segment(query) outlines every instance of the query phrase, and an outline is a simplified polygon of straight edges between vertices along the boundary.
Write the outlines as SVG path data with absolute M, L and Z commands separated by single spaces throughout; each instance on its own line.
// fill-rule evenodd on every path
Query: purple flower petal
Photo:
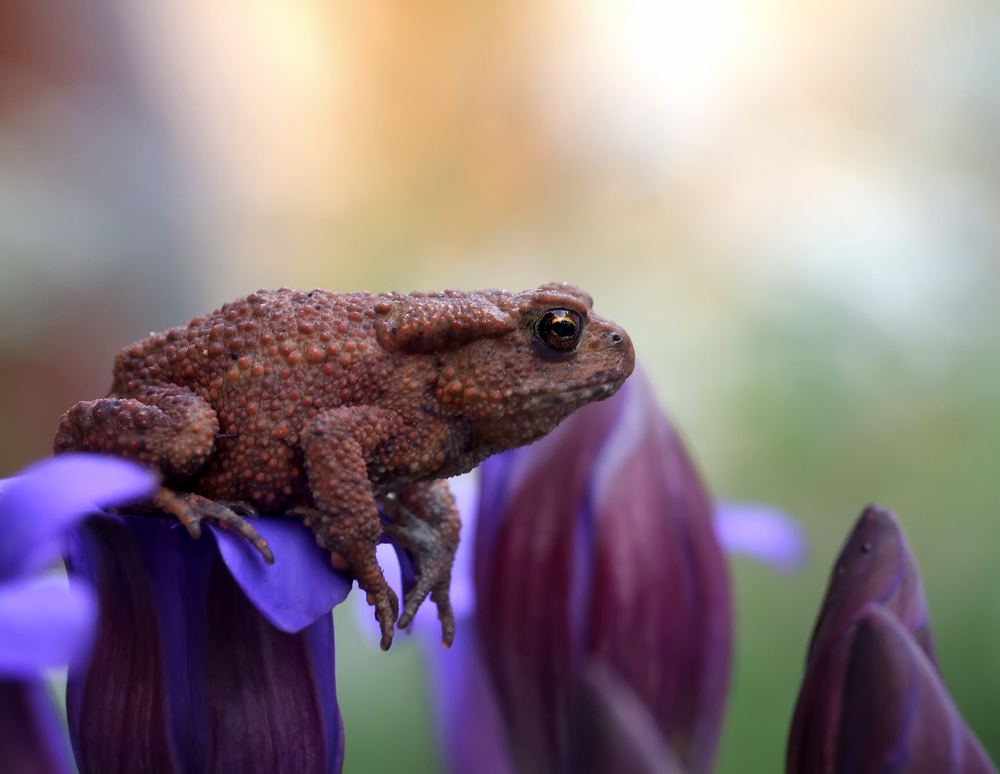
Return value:
M 676 752 L 684 769 L 692 774 L 711 771 L 720 734 L 728 687 L 732 648 L 732 614 L 728 565 L 715 536 L 710 500 L 688 455 L 658 404 L 650 384 L 639 374 L 628 381 L 623 415 L 607 445 L 621 444 L 622 429 L 629 428 L 627 451 L 618 455 L 614 466 L 595 466 L 595 475 L 603 475 L 609 484 L 595 493 L 596 527 L 587 651 L 614 668 L 649 709 L 668 744 Z
M 897 521 L 890 511 L 870 505 L 857 519 L 836 560 L 807 654 L 806 669 L 793 716 L 786 755 L 786 766 L 789 774 L 813 772 L 816 758 L 829 759 L 838 730 L 841 690 L 852 635 L 852 626 L 871 603 L 880 604 L 898 617 L 905 628 L 913 634 L 933 662 L 934 650 L 922 585 L 916 563 Z
M 61 725 L 54 712 L 49 694 L 41 680 L 0 680 L 0 767 L 9 774 L 70 774 L 73 770 L 69 757 L 69 751 Z
M 565 727 L 574 677 L 574 658 L 582 649 L 584 604 L 588 590 L 583 584 L 573 584 L 574 570 L 589 571 L 587 558 L 577 562 L 577 552 L 585 553 L 590 546 L 588 510 L 582 514 L 594 461 L 622 406 L 614 399 L 585 407 L 568 418 L 561 426 L 537 443 L 493 457 L 481 465 L 482 489 L 475 562 L 479 640 L 498 698 L 516 766 L 526 771 L 554 771 L 560 768 L 559 760 L 566 752 L 561 730 Z M 628 394 L 628 383 L 618 395 Z M 455 734 L 469 733 L 460 727 Z
M 0 544 L 0 579 L 40 569 L 57 559 L 61 536 L 69 525 L 86 514 L 104 507 L 141 499 L 151 494 L 157 483 L 157 476 L 149 470 L 133 463 L 118 459 L 86 454 L 65 454 L 29 466 L 5 486 L 0 496 L 0 525 L 3 529 L 4 540 Z
M 257 608 L 273 625 L 286 632 L 299 632 L 346 599 L 353 582 L 347 574 L 336 570 L 331 565 L 329 553 L 318 546 L 312 532 L 299 521 L 279 518 L 254 519 L 254 526 L 271 547 L 276 562 L 269 566 L 247 541 L 229 531 L 210 525 L 224 562 L 240 587 Z
M 97 587 L 100 604 L 99 634 L 88 669 L 70 669 L 67 700 L 71 734 L 82 774 L 110 771 L 245 771 L 338 773 L 343 761 L 342 723 L 336 703 L 332 619 L 328 609 L 304 630 L 292 634 L 275 627 L 242 591 L 221 556 L 213 531 L 194 541 L 174 520 L 131 517 L 94 517 L 78 530 L 66 561 L 71 571 L 88 577 Z M 290 522 L 266 533 L 279 562 L 310 564 L 315 543 L 290 537 L 282 526 L 301 526 Z M 302 574 L 284 573 L 286 595 L 309 594 L 310 568 Z M 275 602 L 284 615 L 301 616 L 307 607 Z M 272 604 L 281 593 L 273 584 L 263 596 Z M 245 583 L 254 577 L 245 572 Z
M 745 555 L 780 572 L 791 573 L 803 569 L 808 556 L 808 541 L 800 524 L 789 515 L 779 510 L 762 505 L 727 502 L 720 502 L 715 505 L 714 524 L 717 537 L 724 550 L 731 555 Z
M 0 677 L 20 676 L 33 678 L 42 669 L 65 665 L 82 654 L 89 645 L 96 613 L 95 599 L 89 589 L 76 584 L 67 587 L 65 583 L 53 578 L 16 581 L 0 584 Z
M 154 591 L 139 547 L 121 518 L 94 516 L 77 528 L 68 544 L 66 562 L 71 577 L 75 575 L 92 584 L 100 601 L 97 632 L 89 664 L 70 665 L 67 686 L 67 716 L 76 760 L 81 774 L 116 771 L 160 771 L 169 773 L 177 770 L 167 726 L 167 690 Z M 189 719 L 195 734 L 203 730 L 196 716 Z M 177 588 L 184 588 L 175 577 L 171 579 Z
M 345 749 L 343 721 L 336 698 L 335 641 L 332 614 L 319 619 L 304 630 L 307 650 L 311 656 L 312 672 L 323 721 L 326 752 L 326 766 L 323 770 L 325 774 L 339 774 L 343 768 Z
M 916 562 L 898 522 L 891 511 L 871 505 L 859 516 L 836 560 L 810 645 L 808 660 L 822 659 L 825 652 L 860 615 L 870 602 L 876 602 L 895 614 L 922 646 L 931 660 L 936 663 L 923 588 Z
M 320 774 L 339 771 L 342 746 L 341 718 L 337 710 L 335 717 L 326 717 L 315 679 L 316 670 L 308 631 L 289 633 L 276 628 L 259 614 L 234 581 L 232 576 L 216 561 L 210 573 L 206 615 L 211 623 L 207 646 L 209 724 L 213 739 L 209 770 L 219 772 L 261 771 L 276 774 Z M 329 680 L 333 667 L 333 623 L 329 610 L 323 619 L 315 622 L 314 641 L 328 649 L 318 660 L 328 661 L 325 671 Z M 328 750 L 327 739 L 334 742 Z

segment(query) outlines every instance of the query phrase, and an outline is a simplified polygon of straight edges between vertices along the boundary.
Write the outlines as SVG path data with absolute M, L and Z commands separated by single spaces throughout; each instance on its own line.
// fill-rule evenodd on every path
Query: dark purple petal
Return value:
M 577 774 L 682 774 L 682 769 L 663 737 L 648 708 L 615 670 L 603 662 L 591 659 L 584 668 L 572 712 L 570 770 Z
M 157 483 L 157 476 L 147 469 L 124 460 L 87 454 L 66 454 L 31 465 L 5 485 L 0 496 L 0 524 L 5 539 L 0 543 L 0 580 L 40 569 L 57 559 L 62 535 L 66 528 L 80 518 L 103 507 L 141 499 L 151 494 Z
M 856 626 L 856 632 L 848 654 L 834 771 L 838 774 L 879 774 L 890 771 L 897 774 L 996 774 L 996 770 L 966 727 L 941 680 L 936 668 L 897 617 L 883 607 L 873 604 L 866 608 Z M 828 761 L 823 761 L 824 768 L 809 769 L 817 772 L 827 770 Z
M 68 747 L 60 724 L 55 715 L 47 689 L 41 680 L 0 680 L 0 767 L 5 774 L 70 774 L 72 770 Z
M 320 614 L 316 621 L 294 635 L 273 626 L 244 593 L 223 561 L 212 530 L 195 541 L 174 520 L 131 517 L 91 518 L 79 531 L 66 562 L 72 571 L 94 579 L 102 610 L 98 637 L 89 671 L 71 669 L 67 697 L 71 734 L 82 774 L 107 771 L 260 772 L 338 772 L 343 762 L 343 733 L 335 695 L 332 616 Z M 282 573 L 286 594 L 311 594 L 313 542 L 291 538 L 281 529 L 267 533 L 278 562 L 306 564 L 306 571 Z M 271 585 L 261 595 L 286 616 L 302 616 L 312 602 L 296 606 L 280 600 L 280 586 Z
M 211 572 L 206 612 L 211 625 L 207 645 L 209 724 L 212 741 L 208 771 L 223 774 L 230 772 L 264 772 L 276 774 L 320 774 L 339 770 L 340 744 L 340 716 L 326 718 L 317 688 L 309 635 L 305 630 L 292 635 L 276 628 L 259 614 L 220 562 L 214 562 Z M 332 672 L 333 652 L 332 617 L 328 614 L 315 623 L 318 643 L 330 647 L 326 657 Z M 328 756 L 327 740 L 332 737 L 335 743 Z
M 332 614 L 319 619 L 304 630 L 306 645 L 311 655 L 313 680 L 319 701 L 319 709 L 322 714 L 326 755 L 326 767 L 322 770 L 326 774 L 339 774 L 343 767 L 345 750 L 344 727 L 336 696 L 335 641 Z
M 482 486 L 476 553 L 477 620 L 481 644 L 497 692 L 517 768 L 525 772 L 557 771 L 559 758 L 566 753 L 565 731 L 575 676 L 574 661 L 583 648 L 579 620 L 574 622 L 574 602 L 586 598 L 586 588 L 573 589 L 575 566 L 587 563 L 575 561 L 578 548 L 591 549 L 584 510 L 592 467 L 620 409 L 620 402 L 604 401 L 578 411 L 551 434 L 533 445 L 491 458 L 481 466 Z
M 831 759 L 840 711 L 841 688 L 854 632 L 852 627 L 871 603 L 876 603 L 898 618 L 905 629 L 911 633 L 933 663 L 935 658 L 926 604 L 916 563 L 897 521 L 890 511 L 869 505 L 857 520 L 835 563 L 807 656 L 806 670 L 791 726 L 786 762 L 788 773 L 818 771 L 810 761 Z
M 808 543 L 802 526 L 793 518 L 780 510 L 757 504 L 721 502 L 715 504 L 714 519 L 715 532 L 722 547 L 729 555 L 744 555 L 781 572 L 789 573 L 802 570 L 808 557 Z
M 276 562 L 268 567 L 258 551 L 244 539 L 227 530 L 210 525 L 224 562 L 241 589 L 263 615 L 275 626 L 286 632 L 296 632 L 304 629 L 345 599 L 353 586 L 350 576 L 331 567 L 330 554 L 317 545 L 312 531 L 296 520 L 275 518 L 254 519 L 254 526 L 271 547 Z
M 211 570 L 219 558 L 213 531 L 207 530 L 199 540 L 193 540 L 182 526 L 169 519 L 138 518 L 126 516 L 121 521 L 138 548 L 142 561 L 137 571 L 142 572 L 152 592 L 151 608 L 155 611 L 159 628 L 158 647 L 164 658 L 163 677 L 165 684 L 168 728 L 166 732 L 172 744 L 180 771 L 200 772 L 206 770 L 210 744 L 208 684 L 206 649 L 215 627 L 207 614 L 206 604 Z
M 677 436 L 658 407 L 649 383 L 632 377 L 623 412 L 595 468 L 594 506 L 597 514 L 596 550 L 593 557 L 588 650 L 614 668 L 649 708 L 662 733 L 686 771 L 695 774 L 711 771 L 724 713 L 732 651 L 732 616 L 728 567 L 715 536 L 710 502 L 697 474 Z
M 540 443 L 490 459 L 483 465 L 480 516 L 476 558 L 477 618 L 482 644 L 519 770 L 546 772 L 563 770 L 567 758 L 569 715 L 585 660 L 595 655 L 614 668 L 649 711 L 666 740 L 690 774 L 711 770 L 728 687 L 732 628 L 728 570 L 713 530 L 711 505 L 691 463 L 641 375 L 632 376 L 615 398 L 580 409 Z
M 98 628 L 89 666 L 71 666 L 67 686 L 67 715 L 76 759 L 81 774 L 122 771 L 145 773 L 178 771 L 167 729 L 165 671 L 153 590 L 139 547 L 122 520 L 110 517 L 91 517 L 77 531 L 66 552 L 67 570 L 91 583 L 97 592 L 99 603 Z
M 0 585 L 0 677 L 34 677 L 43 669 L 65 665 L 82 654 L 89 645 L 96 614 L 95 600 L 89 589 L 78 584 L 67 586 L 65 582 L 52 578 L 12 581 Z

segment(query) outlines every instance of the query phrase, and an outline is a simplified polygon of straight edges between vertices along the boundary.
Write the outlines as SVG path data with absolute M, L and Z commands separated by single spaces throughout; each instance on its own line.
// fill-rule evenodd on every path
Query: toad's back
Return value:
M 243 499 L 265 507 L 286 506 L 310 502 L 300 453 L 296 449 L 303 425 L 325 410 L 345 405 L 375 405 L 386 400 L 398 357 L 383 351 L 374 337 L 375 306 L 380 297 L 369 293 L 335 294 L 321 290 L 302 292 L 285 289 L 257 292 L 226 305 L 208 316 L 195 318 L 184 326 L 153 335 L 122 350 L 116 359 L 112 396 L 141 397 L 154 385 L 182 386 L 207 401 L 217 415 L 219 427 L 214 454 L 202 474 L 188 484 L 197 492 L 221 499 Z
M 367 397 L 357 391 L 374 363 L 383 363 L 373 333 L 374 308 L 377 297 L 367 293 L 339 295 L 319 290 L 306 293 L 285 289 L 259 292 L 223 306 L 209 316 L 193 318 L 187 325 L 153 335 L 122 350 L 116 360 L 112 392 L 128 396 L 152 383 L 183 385 L 204 396 L 217 408 L 229 409 L 232 396 L 247 397 L 247 377 L 253 377 L 263 393 L 271 397 L 299 390 L 335 405 L 354 400 L 360 402 Z M 311 371 L 324 375 L 322 380 L 308 377 Z

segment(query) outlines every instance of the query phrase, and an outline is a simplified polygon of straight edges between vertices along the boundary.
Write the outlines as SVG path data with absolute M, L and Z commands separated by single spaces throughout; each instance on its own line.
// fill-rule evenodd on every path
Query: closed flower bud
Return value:
M 795 709 L 786 758 L 786 774 L 839 774 L 843 772 L 946 772 L 959 774 L 995 771 L 957 712 L 938 674 L 926 603 L 916 563 L 896 518 L 887 510 L 870 505 L 860 516 L 836 560 L 807 655 L 805 673 Z
M 691 462 L 642 375 L 636 373 L 614 398 L 579 410 L 543 441 L 487 461 L 483 466 L 476 557 L 477 617 L 480 643 L 503 717 L 514 764 L 519 772 L 560 772 L 572 758 L 574 712 L 586 665 L 597 661 L 607 667 L 648 714 L 662 741 L 689 774 L 700 774 L 712 769 L 728 687 L 731 654 L 732 618 L 728 568 L 713 529 L 711 503 Z

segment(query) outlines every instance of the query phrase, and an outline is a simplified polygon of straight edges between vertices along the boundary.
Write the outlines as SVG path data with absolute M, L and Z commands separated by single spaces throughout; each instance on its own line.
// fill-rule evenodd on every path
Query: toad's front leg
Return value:
M 461 523 L 454 499 L 443 479 L 415 483 L 400 491 L 395 498 L 384 498 L 379 502 L 392 521 L 384 529 L 403 546 L 413 560 L 416 577 L 414 586 L 406 595 L 404 609 L 399 620 L 399 628 L 406 628 L 429 593 L 436 605 L 442 628 L 442 645 L 450 647 L 454 639 L 455 621 L 450 599 L 451 574 L 459 541 Z
M 381 533 L 381 523 L 366 465 L 377 447 L 398 435 L 404 424 L 396 412 L 368 407 L 343 407 L 323 412 L 311 422 L 302 434 L 302 446 L 307 474 L 316 510 L 307 523 L 314 532 L 320 546 L 343 557 L 374 610 L 382 632 L 381 648 L 388 651 L 394 635 L 394 625 L 398 615 L 398 599 L 386 581 L 376 559 L 376 549 Z

